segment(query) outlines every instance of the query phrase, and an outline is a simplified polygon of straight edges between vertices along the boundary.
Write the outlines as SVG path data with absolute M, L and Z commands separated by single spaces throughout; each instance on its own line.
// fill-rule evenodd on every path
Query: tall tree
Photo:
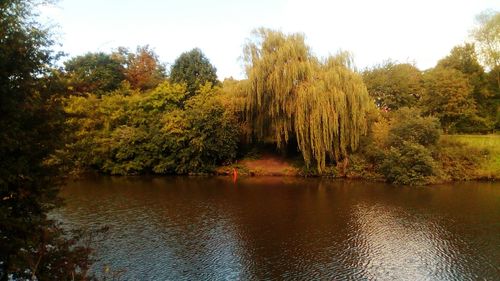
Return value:
M 477 27 L 471 31 L 472 37 L 476 40 L 476 44 L 479 49 L 480 56 L 483 63 L 491 70 L 497 70 L 496 72 L 497 83 L 500 89 L 500 71 L 497 71 L 500 67 L 500 12 L 496 11 L 488 10 L 483 12 L 476 17 Z
M 488 85 L 487 76 L 482 65 L 479 63 L 474 44 L 470 43 L 467 43 L 462 46 L 455 46 L 451 51 L 449 55 L 437 62 L 437 68 L 445 68 L 454 69 L 462 73 L 469 83 L 472 88 L 472 97 L 474 100 L 477 107 L 477 113 L 468 116 L 468 118 L 463 119 L 461 123 L 457 125 L 459 130 L 465 132 L 477 132 L 490 130 L 496 116 L 496 106 L 494 102 L 494 96 L 490 90 Z
M 80 94 L 85 93 L 95 93 L 100 95 L 106 92 L 112 91 L 118 88 L 120 84 L 125 78 L 123 65 L 117 58 L 105 53 L 100 52 L 98 53 L 88 53 L 82 56 L 75 57 L 65 62 L 65 71 L 67 75 L 69 90 L 74 93 Z
M 444 130 L 447 132 L 454 128 L 456 124 L 464 119 L 476 114 L 476 108 L 472 93 L 473 89 L 465 75 L 459 71 L 451 68 L 437 67 L 424 73 L 424 80 L 426 91 L 421 101 L 422 107 L 425 113 L 435 116 L 439 119 Z
M 70 279 L 73 273 L 74 279 L 80 279 L 89 265 L 86 248 L 76 247 L 73 242 L 65 239 L 64 232 L 46 217 L 47 212 L 57 205 L 57 183 L 56 179 L 57 167 L 47 160 L 57 147 L 62 136 L 62 111 L 53 90 L 55 86 L 50 67 L 53 63 L 54 54 L 50 48 L 52 44 L 48 31 L 36 22 L 36 10 L 38 4 L 45 1 L 8 0 L 0 2 L 0 164 L 0 280 L 29 280 Z
M 474 89 L 474 97 L 478 100 L 486 98 L 489 94 L 486 85 L 485 87 L 486 79 L 484 69 L 479 62 L 475 49 L 475 44 L 467 43 L 462 46 L 455 46 L 451 51 L 449 55 L 437 62 L 437 67 L 451 68 L 459 71 L 465 75 Z
M 453 47 L 449 55 L 442 59 L 438 61 L 437 66 L 440 67 L 452 68 L 457 70 L 465 74 L 476 76 L 480 76 L 484 74 L 484 68 L 480 64 L 476 52 L 474 43 L 466 43 L 466 44 Z
M 500 131 L 500 85 L 498 81 L 500 73 L 500 66 L 498 66 L 491 70 L 487 75 L 487 79 L 489 86 L 491 96 L 488 100 L 488 103 L 491 114 L 495 122 L 495 129 Z
M 500 128 L 500 12 L 496 11 L 488 10 L 480 14 L 476 17 L 477 27 L 471 31 L 471 36 L 475 39 L 479 52 L 482 63 L 487 67 L 489 71 L 487 75 L 487 79 L 490 85 L 490 92 L 492 95 L 488 101 L 491 117 L 492 115 L 496 122 L 495 128 Z
M 125 50 L 125 61 L 125 77 L 130 83 L 133 88 L 144 90 L 152 89 L 159 85 L 166 76 L 164 66 L 160 63 L 156 53 L 146 45 L 146 46 L 137 47 L 136 53 L 130 53 Z
M 200 49 L 196 48 L 192 50 L 184 53 L 179 56 L 171 67 L 170 78 L 174 83 L 186 83 L 189 97 L 195 95 L 202 85 L 208 82 L 212 83 L 214 86 L 218 84 L 216 69 L 210 62 Z
M 365 113 L 369 105 L 368 93 L 360 76 L 349 69 L 349 57 L 343 54 L 320 61 L 312 55 L 309 47 L 305 44 L 303 35 L 299 34 L 286 35 L 281 32 L 265 29 L 259 29 L 254 32 L 254 40 L 249 42 L 244 49 L 248 79 L 247 88 L 248 99 L 247 104 L 247 115 L 257 138 L 262 139 L 271 135 L 275 140 L 278 148 L 285 148 L 293 137 L 296 141 L 307 166 L 314 163 L 320 172 L 324 169 L 328 160 L 339 160 L 346 157 L 349 152 L 356 149 L 360 138 L 366 129 Z
M 488 10 L 483 12 L 476 17 L 477 27 L 472 30 L 471 35 L 476 41 L 484 64 L 492 69 L 500 65 L 500 12 L 496 11 Z
M 402 64 L 389 61 L 385 63 L 363 72 L 363 79 L 370 95 L 375 101 L 378 107 L 392 110 L 396 110 L 402 107 L 409 107 L 414 106 L 422 95 L 423 91 L 423 83 L 421 71 L 413 65 L 406 63 Z

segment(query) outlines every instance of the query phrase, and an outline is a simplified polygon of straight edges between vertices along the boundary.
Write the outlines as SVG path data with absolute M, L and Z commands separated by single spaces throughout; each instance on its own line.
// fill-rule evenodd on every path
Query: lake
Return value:
M 408 187 L 356 181 L 342 181 L 329 179 L 281 177 L 259 177 L 239 178 L 235 183 L 230 177 L 96 177 L 68 183 L 61 193 L 67 204 L 53 215 L 67 223 L 69 227 L 97 228 L 108 225 L 109 230 L 103 239 L 94 243 L 99 259 L 93 269 L 100 274 L 106 266 L 115 271 L 122 271 L 121 278 L 125 280 L 320 280 L 368 280 L 500 280 L 500 183 L 480 183 L 474 182 L 423 187 Z

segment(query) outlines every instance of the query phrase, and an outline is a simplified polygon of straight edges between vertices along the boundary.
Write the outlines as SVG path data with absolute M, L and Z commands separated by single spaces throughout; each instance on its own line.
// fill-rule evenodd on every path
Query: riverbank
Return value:
M 287 158 L 277 154 L 266 152 L 265 153 L 244 157 L 232 164 L 218 167 L 215 171 L 215 175 L 228 175 L 233 176 L 235 169 L 240 176 L 290 176 L 343 178 L 369 180 L 370 181 L 384 181 L 384 177 L 376 171 L 374 163 L 369 163 L 364 155 L 358 153 L 350 156 L 349 161 L 346 165 L 329 166 L 326 171 L 320 174 L 313 168 L 307 169 L 304 164 L 300 159 L 292 158 Z M 449 182 L 469 180 L 492 181 L 496 181 L 500 180 L 500 135 L 442 135 L 440 146 L 445 147 L 450 147 L 450 143 L 459 143 L 466 146 L 458 148 L 468 151 L 480 152 L 481 156 L 476 166 L 467 165 L 467 161 L 463 159 L 456 159 L 450 162 L 449 159 L 443 159 L 439 164 L 452 176 L 447 176 L 443 174 L 434 177 L 430 183 L 435 184 Z
M 493 179 L 500 180 L 500 134 L 491 134 L 487 135 L 443 135 L 442 139 L 457 141 L 468 145 L 475 148 L 487 151 L 488 155 L 484 157 L 483 161 L 481 161 L 480 166 L 477 170 L 478 178 L 489 179 Z
M 214 175 L 229 176 L 233 177 L 236 170 L 238 176 L 247 177 L 262 177 L 266 176 L 283 177 L 317 177 L 341 179 L 354 179 L 375 182 L 383 182 L 387 180 L 380 172 L 378 165 L 384 160 L 378 161 L 370 158 L 374 149 L 362 146 L 357 153 L 351 154 L 348 161 L 335 165 L 329 165 L 320 173 L 313 167 L 306 167 L 300 155 L 290 157 L 277 153 L 273 147 L 256 147 L 250 150 L 247 154 L 231 163 L 201 172 L 178 173 L 179 175 L 200 176 L 210 176 Z M 423 184 L 436 184 L 466 181 L 500 181 L 500 135 L 442 135 L 434 153 L 436 174 Z M 84 178 L 88 176 L 102 174 L 102 172 L 88 167 L 85 169 L 75 170 L 67 177 L 76 178 Z M 153 174 L 176 174 L 174 173 L 158 173 L 147 172 L 130 174 L 134 176 Z
M 237 171 L 238 175 L 249 176 L 301 176 L 300 169 L 297 164 L 293 163 L 291 160 L 281 156 L 266 153 L 257 157 L 247 157 L 235 162 L 234 164 L 219 167 L 215 170 L 217 175 L 233 175 L 235 170 Z

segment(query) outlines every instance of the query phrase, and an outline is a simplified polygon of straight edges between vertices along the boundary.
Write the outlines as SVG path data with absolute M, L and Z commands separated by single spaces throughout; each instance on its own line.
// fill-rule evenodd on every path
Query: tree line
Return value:
M 168 70 L 148 45 L 132 50 L 118 48 L 110 53 L 92 52 L 65 60 L 63 68 L 55 65 L 62 57 L 54 51 L 50 31 L 37 22 L 36 10 L 41 1 L 8 0 L 0 2 L 0 188 L 0 280 L 30 278 L 91 280 L 87 272 L 92 262 L 90 248 L 81 243 L 82 233 L 69 233 L 47 217 L 47 213 L 61 204 L 57 194 L 64 174 L 90 170 L 115 175 L 212 173 L 219 165 L 231 165 L 258 144 L 270 144 L 287 156 L 301 159 L 301 174 L 371 177 L 402 184 L 422 184 L 446 180 L 462 180 L 476 177 L 472 169 L 489 153 L 440 139 L 441 133 L 487 133 L 500 128 L 499 12 L 482 13 L 478 18 L 478 27 L 472 32 L 476 41 L 456 47 L 432 69 L 421 71 L 412 64 L 390 61 L 363 71 L 357 70 L 348 51 L 324 58 L 315 57 L 302 34 L 290 34 L 263 28 L 256 30 L 243 49 L 247 79 L 219 81 L 214 67 L 200 49 L 195 48 L 180 55 Z
M 313 55 L 302 34 L 290 34 L 263 28 L 255 30 L 243 51 L 247 78 L 242 80 L 227 79 L 222 82 L 217 81 L 216 69 L 199 49 L 194 49 L 181 55 L 172 65 L 168 73 L 148 47 L 139 47 L 134 55 L 121 47 L 109 54 L 91 53 L 70 59 L 61 73 L 66 87 L 72 91 L 64 102 L 74 134 L 66 151 L 66 157 L 81 168 L 92 168 L 105 173 L 121 175 L 152 173 L 171 174 L 210 173 L 219 165 L 231 163 L 254 145 L 260 143 L 273 143 L 277 150 L 292 156 L 299 155 L 304 163 L 306 173 L 323 174 L 333 165 L 349 166 L 350 156 L 358 154 L 360 143 L 372 140 L 373 129 L 384 127 L 379 123 L 386 123 L 386 138 L 400 111 L 410 108 L 414 117 L 433 118 L 437 125 L 430 126 L 443 133 L 491 133 L 500 127 L 500 93 L 498 81 L 499 66 L 489 56 L 492 52 L 481 34 L 496 34 L 485 30 L 498 27 L 490 22 L 498 21 L 498 13 L 480 14 L 480 26 L 472 32 L 476 41 L 454 47 L 447 56 L 438 61 L 435 67 L 422 71 L 412 64 L 389 61 L 362 71 L 356 69 L 348 52 L 342 52 L 326 58 L 319 58 Z M 371 160 L 374 172 L 387 179 L 380 167 L 381 159 Z M 140 79 L 131 79 L 130 73 L 136 72 L 136 65 L 150 66 L 142 69 Z M 436 166 L 443 166 L 434 156 L 430 175 L 438 176 Z M 393 144 L 378 143 L 379 149 L 387 154 Z M 208 105 L 218 106 L 219 114 L 204 114 L 212 110 Z M 196 131 L 207 127 L 209 123 L 215 127 L 204 133 Z M 106 57 L 102 64 L 94 57 Z M 336 175 L 346 173 L 336 167 Z M 176 88 L 177 93 L 173 94 L 167 90 Z M 194 120 L 201 116 L 207 116 L 205 120 Z M 442 175 L 438 178 L 450 178 L 452 175 Z M 413 181 L 394 181 L 407 184 Z

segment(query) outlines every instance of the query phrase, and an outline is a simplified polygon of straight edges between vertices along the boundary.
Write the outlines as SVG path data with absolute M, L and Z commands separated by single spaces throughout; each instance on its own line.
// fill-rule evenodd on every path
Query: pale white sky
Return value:
M 235 0 L 204 1 L 199 0 L 60 0 L 56 5 L 42 8 L 43 17 L 56 26 L 55 30 L 62 50 L 72 56 L 98 51 L 108 52 L 120 46 L 135 50 L 136 46 L 149 44 L 164 63 L 173 63 L 181 53 L 196 47 L 201 49 L 217 69 L 219 80 L 227 77 L 244 78 L 241 59 L 243 46 L 252 29 L 259 27 L 278 29 L 288 33 L 301 32 L 306 35 L 306 43 L 311 46 L 314 53 L 321 57 L 336 53 L 340 48 L 354 53 L 355 64 L 360 68 L 368 67 L 390 58 L 402 62 L 414 62 L 421 70 L 433 67 L 438 60 L 447 55 L 452 47 L 467 41 L 469 31 L 474 25 L 474 16 L 486 9 L 500 10 L 500 1 L 496 0 L 379 0 L 375 1 L 365 0 L 306 0 L 255 0 L 251 1 Z

